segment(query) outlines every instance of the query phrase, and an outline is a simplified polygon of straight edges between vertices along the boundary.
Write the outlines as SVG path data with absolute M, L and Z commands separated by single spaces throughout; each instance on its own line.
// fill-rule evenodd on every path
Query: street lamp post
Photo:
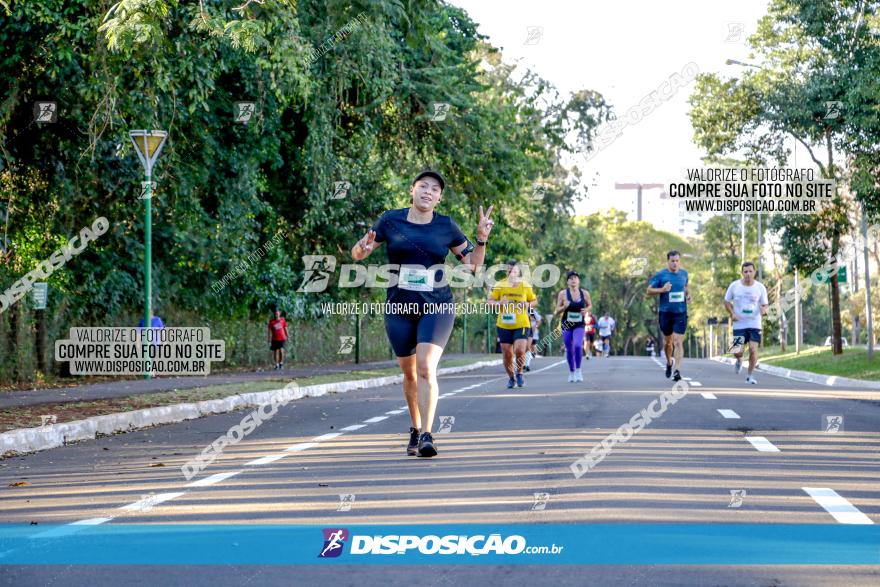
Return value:
M 621 190 L 624 189 L 637 189 L 637 211 L 636 218 L 638 222 L 642 220 L 642 189 L 663 188 L 665 184 L 653 183 L 644 184 L 640 183 L 615 183 L 615 189 Z
M 868 360 L 871 360 L 873 356 L 873 321 L 871 301 L 870 269 L 869 265 L 868 246 L 867 215 L 864 201 L 862 202 L 861 209 L 861 230 L 863 241 L 864 264 L 866 307 L 867 330 L 866 334 L 867 338 L 866 342 L 867 356 Z
M 144 201 L 145 220 L 144 237 L 145 246 L 144 259 L 144 328 L 150 328 L 152 316 L 151 307 L 151 211 L 152 185 L 152 169 L 158 158 L 167 139 L 167 132 L 159 130 L 133 130 L 128 133 L 145 171 L 145 181 L 142 185 L 141 197 Z M 152 374 L 146 373 L 144 378 L 150 378 Z

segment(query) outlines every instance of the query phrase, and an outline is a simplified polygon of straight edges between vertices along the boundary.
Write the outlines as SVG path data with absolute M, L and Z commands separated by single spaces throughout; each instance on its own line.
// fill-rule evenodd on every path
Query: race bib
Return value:
M 742 307 L 741 313 L 747 316 L 751 316 L 755 315 L 756 311 L 756 308 L 754 304 L 747 304 Z
M 413 291 L 433 291 L 433 281 L 431 273 L 428 269 L 421 269 L 405 267 L 401 267 L 399 272 L 398 287 L 402 289 Z
M 583 315 L 579 312 L 568 312 L 567 315 L 567 321 L 570 322 L 581 322 L 583 319 Z
M 515 313 L 502 313 L 501 316 L 501 322 L 504 324 L 511 324 L 509 325 L 516 324 L 517 318 Z
M 669 302 L 685 302 L 685 291 L 679 291 L 677 292 L 669 292 Z

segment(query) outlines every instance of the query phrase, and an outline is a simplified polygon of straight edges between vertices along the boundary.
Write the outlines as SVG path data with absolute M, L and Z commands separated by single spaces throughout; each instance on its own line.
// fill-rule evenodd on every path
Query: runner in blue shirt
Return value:
M 414 305 L 422 308 L 429 304 L 453 304 L 453 298 L 448 284 L 442 268 L 449 250 L 463 263 L 473 269 L 483 264 L 487 242 L 493 223 L 491 219 L 493 205 L 484 213 L 480 205 L 475 245 L 471 243 L 452 219 L 434 211 L 441 199 L 446 180 L 437 171 L 424 170 L 413 180 L 410 190 L 412 201 L 411 207 L 386 211 L 362 239 L 353 246 L 351 253 L 356 262 L 364 259 L 385 242 L 389 263 L 396 265 L 397 283 L 387 289 L 387 302 Z M 437 453 L 431 432 L 438 398 L 437 367 L 453 327 L 455 315 L 453 311 L 444 313 L 420 311 L 408 314 L 384 314 L 386 332 L 404 376 L 403 386 L 412 424 L 407 454 L 433 458 Z
M 691 300 L 688 288 L 688 272 L 681 267 L 680 254 L 677 250 L 672 250 L 667 253 L 667 268 L 656 273 L 652 278 L 647 289 L 647 295 L 660 295 L 658 314 L 658 318 L 660 329 L 664 336 L 664 348 L 667 362 L 665 374 L 668 379 L 672 374 L 674 381 L 679 381 L 681 377 L 680 371 L 683 359 L 683 340 L 687 325 L 687 303 Z

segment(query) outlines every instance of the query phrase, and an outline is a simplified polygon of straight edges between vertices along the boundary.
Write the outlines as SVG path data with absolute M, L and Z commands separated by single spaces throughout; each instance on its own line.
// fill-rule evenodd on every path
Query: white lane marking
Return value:
M 286 449 L 285 448 L 285 452 L 300 452 L 319 445 L 319 443 L 311 442 L 306 443 L 299 443 L 291 446 Z
M 711 399 L 713 400 L 718 398 L 713 393 L 709 392 L 708 392 L 701 392 L 701 395 L 706 399 Z
M 651 356 L 652 360 L 659 366 L 664 369 L 665 369 L 666 365 L 660 362 L 658 358 Z
M 98 517 L 100 518 L 95 518 L 77 521 L 70 524 L 71 525 L 98 525 L 104 523 L 113 519 L 112 517 Z
M 31 539 L 67 536 L 83 530 L 85 526 L 91 526 L 103 524 L 113 519 L 112 517 L 101 517 L 77 521 L 30 536 Z
M 691 380 L 690 385 L 696 387 L 701 387 L 702 385 L 702 383 L 698 381 L 692 381 Z
M 183 495 L 186 492 L 175 492 L 171 493 L 163 493 L 149 496 L 136 502 L 117 508 L 128 511 L 144 512 L 149 511 L 159 504 Z
M 202 479 L 193 482 L 186 485 L 186 487 L 202 487 L 209 486 L 239 474 L 241 471 L 218 473 Z M 253 462 L 245 464 L 253 464 Z
M 449 396 L 451 394 L 447 393 L 445 394 L 441 394 L 443 395 L 438 396 L 438 399 L 441 399 Z
M 408 410 L 408 404 L 392 411 L 386 412 L 386 416 L 379 416 L 366 420 L 364 424 L 356 424 L 344 428 L 339 432 L 327 434 L 313 438 L 313 442 L 299 443 L 286 448 L 284 452 L 300 452 L 319 445 L 321 440 L 327 440 L 341 436 L 343 431 L 353 431 L 365 427 L 367 423 L 375 423 L 387 419 L 388 415 L 396 415 Z M 158 504 L 175 498 L 185 494 L 187 492 L 176 492 L 150 496 L 133 503 L 118 508 L 129 511 L 149 511 Z M 240 473 L 242 471 L 235 471 L 215 474 L 203 479 L 187 484 L 186 487 L 202 487 L 209 486 L 232 477 Z M 112 517 L 103 517 L 77 521 L 67 524 L 64 528 L 102 524 L 115 519 Z M 249 462 L 244 465 L 257 465 L 266 464 L 282 459 L 286 454 L 275 454 L 259 458 Z M 451 395 L 486 384 L 495 380 L 490 380 L 449 392 L 445 396 Z M 559 361 L 534 372 L 543 371 L 564 363 L 566 361 Z M 51 532 L 60 531 L 56 529 Z
M 832 489 L 828 488 L 815 488 L 803 487 L 802 489 L 839 522 L 845 524 L 873 524 L 872 520 Z
M 731 419 L 739 419 L 740 417 L 735 411 L 727 409 L 719 409 L 717 410 L 724 418 Z
M 746 436 L 746 440 L 752 444 L 754 448 L 761 452 L 781 452 L 780 449 L 773 444 L 763 436 Z
M 246 466 L 255 466 L 259 465 L 268 464 L 276 461 L 288 455 L 282 453 L 280 454 L 270 455 L 259 458 L 244 464 Z
M 693 379 L 689 377 L 683 377 L 683 379 L 687 381 L 691 381 Z
M 565 359 L 554 363 L 546 367 L 539 369 L 531 371 L 530 372 L 531 375 L 554 368 L 555 367 L 566 363 Z M 498 380 L 504 378 L 497 378 L 484 383 L 489 383 L 489 382 Z
M 339 429 L 342 431 L 354 431 L 366 427 L 366 424 L 354 424 L 356 425 L 352 425 Z

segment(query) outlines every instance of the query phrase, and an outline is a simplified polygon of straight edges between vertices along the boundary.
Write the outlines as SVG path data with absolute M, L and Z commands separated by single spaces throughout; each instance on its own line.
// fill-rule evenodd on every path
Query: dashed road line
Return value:
M 740 419 L 740 417 L 735 411 L 728 409 L 716 409 L 724 418 L 729 419 Z
M 367 426 L 366 424 L 354 424 L 356 425 L 352 425 L 339 429 L 342 431 L 354 431 L 358 430 Z
M 873 524 L 873 521 L 860 511 L 842 496 L 832 489 L 828 488 L 815 488 L 803 487 L 802 489 L 839 522 L 843 524 Z
M 378 416 L 363 421 L 364 424 L 377 423 L 382 421 L 388 418 L 388 416 Z
M 313 442 L 307 442 L 305 443 L 299 443 L 291 446 L 286 449 L 285 448 L 285 452 L 300 452 L 319 445 L 319 443 Z
M 715 400 L 717 398 L 714 393 L 708 392 L 701 392 L 702 397 L 705 399 Z
M 274 462 L 283 458 L 287 456 L 285 453 L 279 453 L 281 454 L 269 455 L 256 459 L 245 464 L 245 466 L 255 466 L 267 464 Z
M 239 470 L 230 472 L 218 473 L 202 479 L 190 483 L 185 487 L 204 487 L 209 486 L 237 475 L 243 471 Z M 254 460 L 246 465 L 257 464 Z
M 148 496 L 136 502 L 119 507 L 119 509 L 127 511 L 145 512 L 151 510 L 157 505 L 181 496 L 185 494 L 185 492 L 173 492 L 171 493 L 165 493 Z
M 745 436 L 746 440 L 752 444 L 755 449 L 761 452 L 781 452 L 779 448 L 763 436 Z

